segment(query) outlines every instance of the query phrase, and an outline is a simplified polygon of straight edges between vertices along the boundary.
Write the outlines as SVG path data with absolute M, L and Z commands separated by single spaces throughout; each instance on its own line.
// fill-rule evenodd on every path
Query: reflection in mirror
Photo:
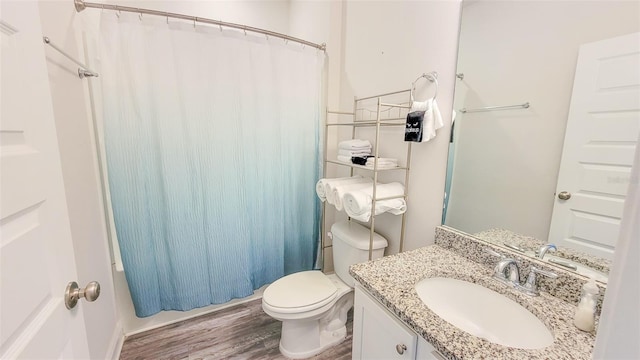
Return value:
M 466 1 L 463 6 L 454 108 L 457 114 L 450 146 L 445 206 L 443 224 L 503 246 L 517 247 L 527 254 L 535 257 L 541 246 L 550 243 L 557 245 L 557 251 L 548 251 L 543 260 L 555 259 L 558 264 L 604 281 L 613 255 L 640 124 L 640 79 L 638 42 L 640 3 L 623 1 Z

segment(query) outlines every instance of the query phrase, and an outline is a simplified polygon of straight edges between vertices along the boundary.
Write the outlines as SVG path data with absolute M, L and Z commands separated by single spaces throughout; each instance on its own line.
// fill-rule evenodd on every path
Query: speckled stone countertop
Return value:
M 451 251 L 436 245 L 426 247 L 382 258 L 374 261 L 351 266 L 350 273 L 364 288 L 417 333 L 423 337 L 445 356 L 451 359 L 591 359 L 595 337 L 595 332 L 588 333 L 580 331 L 572 324 L 575 307 L 557 298 L 545 293 L 537 297 L 531 297 L 508 287 L 491 277 L 492 271 Z M 504 295 L 520 304 L 539 318 L 554 335 L 555 341 L 551 346 L 542 349 L 528 350 L 505 347 L 467 333 L 450 324 L 431 311 L 420 299 L 415 289 L 415 284 L 426 277 L 450 277 L 479 284 Z
M 527 251 L 529 256 L 533 256 L 541 246 L 547 243 L 534 237 L 523 235 L 506 229 L 496 228 L 472 234 L 474 236 L 483 240 L 494 243 L 499 246 L 506 244 L 514 245 Z M 566 247 L 558 247 L 556 252 L 552 254 L 587 266 L 591 268 L 608 274 L 612 261 L 610 260 L 594 256 Z

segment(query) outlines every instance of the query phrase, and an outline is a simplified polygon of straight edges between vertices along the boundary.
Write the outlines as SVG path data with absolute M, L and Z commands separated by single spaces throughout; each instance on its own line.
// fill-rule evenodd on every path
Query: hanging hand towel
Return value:
M 351 139 L 353 140 L 346 140 L 339 143 L 338 146 L 339 149 L 354 150 L 362 150 L 371 149 L 371 143 L 367 140 L 355 139 Z
M 361 221 L 369 221 L 372 212 L 371 207 L 373 187 L 370 185 L 363 189 L 350 191 L 344 194 L 343 199 L 343 206 L 347 214 L 354 219 Z M 385 212 L 389 212 L 396 215 L 406 212 L 406 202 L 404 198 L 393 199 L 377 201 L 374 214 L 377 215 Z M 402 184 L 396 182 L 387 184 L 381 184 L 376 187 L 376 198 L 383 198 L 393 196 L 399 196 L 404 194 L 404 188 Z
M 407 116 L 405 132 L 405 141 L 422 142 L 426 142 L 432 139 L 436 136 L 436 130 L 440 128 L 444 125 L 436 100 L 430 99 L 423 102 L 413 101 L 411 108 Z

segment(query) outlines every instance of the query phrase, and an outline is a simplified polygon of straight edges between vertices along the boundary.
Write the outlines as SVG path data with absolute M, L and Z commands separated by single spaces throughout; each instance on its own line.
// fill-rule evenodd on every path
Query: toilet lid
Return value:
M 320 271 L 303 271 L 286 276 L 276 281 L 267 287 L 263 294 L 263 301 L 273 307 L 288 309 L 307 307 L 314 305 L 318 307 L 325 305 L 334 299 L 337 292 L 337 288 L 329 278 Z

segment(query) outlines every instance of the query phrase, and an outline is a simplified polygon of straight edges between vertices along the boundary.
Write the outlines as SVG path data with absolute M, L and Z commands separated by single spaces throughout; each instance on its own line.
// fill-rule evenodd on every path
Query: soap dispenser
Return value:
M 582 289 L 582 294 L 574 316 L 574 324 L 578 329 L 589 332 L 594 330 L 595 326 L 595 316 L 597 301 L 599 293 L 599 289 L 593 277 L 591 277 L 589 281 L 585 283 Z

